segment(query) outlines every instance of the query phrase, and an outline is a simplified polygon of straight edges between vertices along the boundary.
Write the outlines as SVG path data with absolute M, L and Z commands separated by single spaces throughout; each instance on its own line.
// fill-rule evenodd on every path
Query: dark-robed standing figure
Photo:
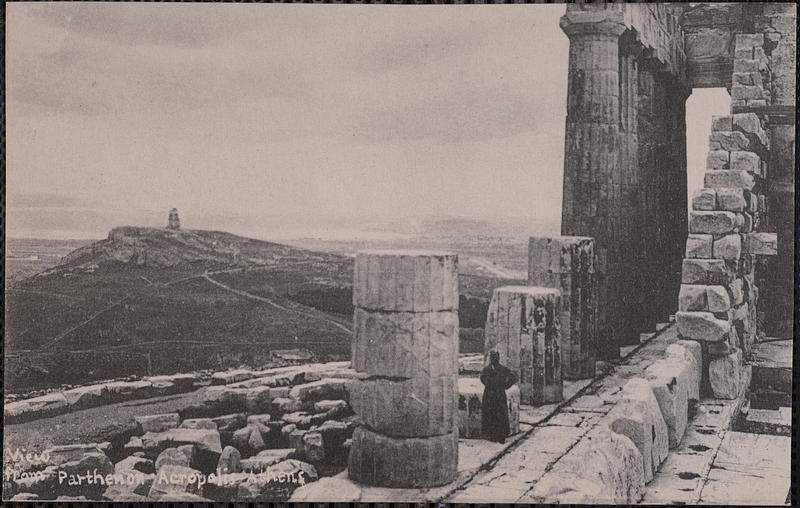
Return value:
M 482 434 L 492 441 L 503 443 L 510 432 L 508 416 L 507 400 L 505 391 L 517 382 L 516 376 L 506 367 L 500 364 L 498 351 L 490 351 L 490 364 L 481 371 L 480 379 L 485 387 L 482 402 Z

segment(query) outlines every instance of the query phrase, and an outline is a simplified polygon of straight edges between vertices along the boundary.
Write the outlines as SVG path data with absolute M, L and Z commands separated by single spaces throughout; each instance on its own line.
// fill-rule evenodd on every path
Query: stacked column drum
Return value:
M 497 351 L 500 356 L 500 362 L 517 375 L 520 391 L 520 399 L 523 404 L 541 405 L 560 401 L 563 397 L 563 386 L 561 373 L 560 316 L 561 298 L 559 289 L 525 286 L 508 286 L 495 289 L 488 313 L 485 332 L 485 352 L 487 359 L 490 351 Z
M 561 342 L 562 374 L 565 379 L 581 379 L 594 377 L 597 354 L 596 335 L 597 291 L 594 262 L 594 240 L 589 237 L 560 236 L 558 237 L 530 237 L 529 243 L 528 285 L 559 289 L 561 293 Z
M 349 461 L 350 479 L 369 485 L 402 488 L 423 488 L 448 484 L 456 478 L 458 457 L 458 302 L 457 255 L 448 253 L 412 251 L 362 251 L 356 255 L 354 278 L 354 337 L 352 345 L 352 367 L 363 376 L 351 383 L 349 403 L 364 423 L 354 432 Z

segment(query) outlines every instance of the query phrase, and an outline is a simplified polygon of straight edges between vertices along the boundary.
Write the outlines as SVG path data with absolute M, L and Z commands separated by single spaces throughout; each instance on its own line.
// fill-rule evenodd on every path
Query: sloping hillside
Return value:
M 14 390 L 130 374 L 165 373 L 205 368 L 221 368 L 243 364 L 262 365 L 269 361 L 269 350 L 292 348 L 308 348 L 321 359 L 348 358 L 350 346 L 352 257 L 321 253 L 214 231 L 120 227 L 111 231 L 108 238 L 73 251 L 55 267 L 11 286 L 6 299 L 6 384 Z M 473 329 L 472 333 L 462 333 L 474 349 L 492 287 L 505 283 L 495 279 L 462 276 L 462 325 Z

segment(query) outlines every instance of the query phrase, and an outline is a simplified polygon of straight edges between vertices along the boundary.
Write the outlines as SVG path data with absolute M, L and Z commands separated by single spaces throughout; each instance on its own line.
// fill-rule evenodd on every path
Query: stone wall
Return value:
M 770 144 L 763 120 L 754 112 L 734 113 L 727 116 L 713 118 L 704 188 L 697 191 L 693 196 L 679 298 L 679 311 L 676 317 L 679 334 L 684 338 L 700 341 L 708 354 L 707 369 L 708 386 L 716 397 L 733 399 L 739 392 L 740 368 L 757 336 L 756 308 L 759 293 L 755 283 L 754 254 L 763 254 L 763 235 L 756 233 L 762 224 L 765 182 Z M 764 35 L 738 34 L 736 38 L 732 94 L 732 110 L 745 105 L 761 106 L 771 97 L 765 85 L 769 80 L 770 72 L 768 62 L 763 50 Z

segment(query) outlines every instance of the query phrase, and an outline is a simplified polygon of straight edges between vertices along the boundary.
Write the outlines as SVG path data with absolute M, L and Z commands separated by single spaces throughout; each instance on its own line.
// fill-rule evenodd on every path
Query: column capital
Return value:
M 619 11 L 603 10 L 593 10 L 589 11 L 569 11 L 560 18 L 560 26 L 570 39 L 576 36 L 593 35 L 606 35 L 615 37 L 619 37 L 627 28 L 623 22 L 622 13 Z

